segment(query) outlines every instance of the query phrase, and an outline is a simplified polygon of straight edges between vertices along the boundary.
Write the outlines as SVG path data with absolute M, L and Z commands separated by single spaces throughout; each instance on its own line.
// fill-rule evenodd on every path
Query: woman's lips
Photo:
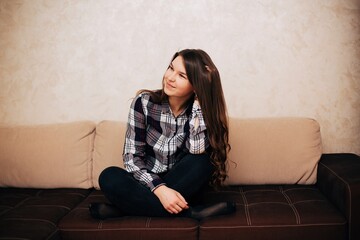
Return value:
M 174 88 L 176 87 L 172 85 L 167 82 L 166 85 L 168 88 Z

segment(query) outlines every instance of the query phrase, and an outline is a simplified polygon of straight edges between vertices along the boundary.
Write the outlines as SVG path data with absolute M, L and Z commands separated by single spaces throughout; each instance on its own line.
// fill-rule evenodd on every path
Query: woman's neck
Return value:
M 184 101 L 183 99 L 173 98 L 169 98 L 169 103 L 171 110 L 175 117 L 176 117 L 181 114 L 184 109 L 185 109 L 187 100 Z

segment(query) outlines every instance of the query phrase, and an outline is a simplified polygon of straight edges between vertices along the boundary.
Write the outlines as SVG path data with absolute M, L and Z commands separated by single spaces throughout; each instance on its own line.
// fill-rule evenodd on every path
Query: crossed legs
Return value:
M 163 217 L 177 216 L 190 217 L 200 219 L 208 216 L 225 214 L 230 213 L 235 211 L 235 205 L 232 203 L 221 203 L 214 205 L 194 207 L 184 210 L 180 213 L 175 215 L 167 212 L 156 195 L 134 178 L 132 174 L 123 169 L 116 167 L 109 167 L 100 174 L 99 183 L 102 191 L 106 197 L 114 206 L 101 204 L 93 205 L 90 209 L 92 215 L 99 218 L 114 217 L 123 215 L 136 216 Z M 163 179 L 167 186 L 179 192 L 188 202 L 199 193 L 199 192 L 209 181 L 214 169 L 209 156 L 206 154 L 197 155 L 187 154 L 167 173 L 163 175 Z
M 99 184 L 104 194 L 110 202 L 116 206 L 122 212 L 127 215 L 163 217 L 172 215 L 166 211 L 159 200 L 154 193 L 150 191 L 147 187 L 139 183 L 132 175 L 125 170 L 117 167 L 109 167 L 102 172 L 99 178 Z M 193 197 L 209 180 L 213 171 L 213 167 L 211 163 L 208 155 L 204 154 L 199 155 L 187 154 L 166 174 L 162 177 L 167 186 L 179 192 L 187 200 Z

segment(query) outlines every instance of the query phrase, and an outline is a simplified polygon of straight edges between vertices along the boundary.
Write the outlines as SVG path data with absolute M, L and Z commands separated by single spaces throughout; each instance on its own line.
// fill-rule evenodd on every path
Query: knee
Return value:
M 105 191 L 114 187 L 114 185 L 118 185 L 117 182 L 126 171 L 125 170 L 118 167 L 112 166 L 103 170 L 100 175 L 98 180 L 101 190 Z

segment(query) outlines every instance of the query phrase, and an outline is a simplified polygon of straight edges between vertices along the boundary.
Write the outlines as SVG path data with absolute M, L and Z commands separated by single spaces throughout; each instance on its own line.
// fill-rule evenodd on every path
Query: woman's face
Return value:
M 183 61 L 183 59 L 181 56 L 177 56 L 171 63 L 166 71 L 164 75 L 163 86 L 164 84 L 164 91 L 169 97 L 170 98 L 177 98 L 181 99 L 185 101 L 189 98 L 191 97 L 194 92 L 193 87 L 188 79 Z

